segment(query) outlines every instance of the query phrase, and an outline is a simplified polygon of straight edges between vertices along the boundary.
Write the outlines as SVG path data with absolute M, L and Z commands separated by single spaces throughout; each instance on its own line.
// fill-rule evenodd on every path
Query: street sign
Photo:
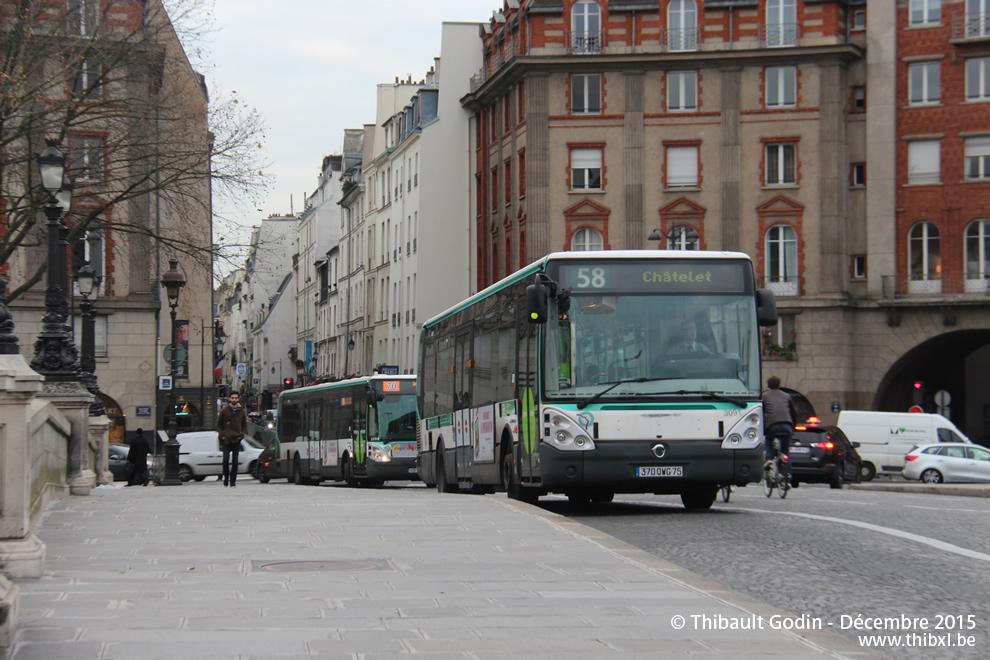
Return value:
M 924 409 L 919 405 L 912 405 L 908 410 L 909 413 L 924 413 Z
M 831 412 L 835 413 L 839 413 L 841 411 L 841 407 L 840 402 L 834 400 L 831 404 Z
M 951 395 L 948 391 L 944 390 L 938 390 L 934 396 L 934 400 L 937 406 L 942 407 L 946 407 L 950 405 L 952 399 Z
M 136 406 L 136 416 L 141 417 L 151 417 L 152 406 Z
M 188 351 L 184 346 L 178 344 L 175 358 L 177 363 L 182 364 L 186 359 Z M 171 366 L 172 360 L 172 354 L 174 343 L 166 346 L 163 352 L 163 356 L 167 364 Z
M 173 380 L 171 376 L 159 376 L 159 390 L 163 390 L 167 391 L 173 389 Z

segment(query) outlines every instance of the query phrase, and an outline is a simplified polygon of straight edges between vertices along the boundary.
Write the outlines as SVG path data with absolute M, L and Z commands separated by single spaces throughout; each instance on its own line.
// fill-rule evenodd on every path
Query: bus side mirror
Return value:
M 764 327 L 776 325 L 778 317 L 775 298 L 774 294 L 768 289 L 758 289 L 756 293 L 757 301 L 757 313 L 759 325 Z
M 547 320 L 548 287 L 542 281 L 538 274 L 536 281 L 527 287 L 526 291 L 527 307 L 527 318 L 531 324 L 544 324 Z

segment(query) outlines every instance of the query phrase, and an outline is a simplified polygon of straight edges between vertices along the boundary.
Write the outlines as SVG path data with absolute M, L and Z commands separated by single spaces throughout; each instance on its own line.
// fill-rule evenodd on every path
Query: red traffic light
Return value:
M 923 382 L 919 381 L 915 381 L 912 385 L 915 390 L 921 390 L 923 387 Z
M 293 384 L 293 379 L 291 378 L 285 378 L 283 381 L 284 387 L 287 389 L 291 388 Z

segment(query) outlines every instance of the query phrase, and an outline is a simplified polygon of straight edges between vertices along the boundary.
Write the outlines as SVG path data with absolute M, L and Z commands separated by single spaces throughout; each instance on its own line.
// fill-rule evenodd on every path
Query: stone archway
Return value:
M 923 384 L 920 397 L 922 407 L 928 412 L 939 412 L 934 399 L 936 392 L 943 390 L 951 393 L 952 401 L 949 410 L 951 420 L 974 440 L 990 431 L 985 424 L 990 423 L 990 383 L 986 382 L 985 374 L 990 370 L 990 328 L 950 331 L 923 341 L 907 351 L 889 367 L 875 391 L 873 410 L 907 411 L 915 401 L 912 383 L 919 381 Z
M 106 412 L 106 415 L 110 422 L 110 426 L 108 432 L 108 442 L 112 444 L 126 444 L 126 419 L 123 410 L 117 401 L 106 394 L 101 392 L 102 401 Z

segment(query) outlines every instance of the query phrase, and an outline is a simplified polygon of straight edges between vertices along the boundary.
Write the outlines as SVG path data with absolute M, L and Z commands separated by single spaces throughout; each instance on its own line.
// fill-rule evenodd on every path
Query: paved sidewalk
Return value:
M 231 490 L 214 481 L 171 487 L 97 489 L 89 496 L 68 498 L 52 506 L 38 532 L 48 551 L 45 577 L 21 581 L 21 616 L 8 660 L 195 658 L 395 658 L 421 654 L 438 659 L 656 657 L 795 658 L 863 658 L 880 656 L 828 631 L 794 632 L 770 629 L 770 617 L 783 614 L 794 622 L 801 613 L 783 613 L 566 518 L 498 496 L 441 495 L 420 487 L 371 489 L 261 484 L 247 478 Z M 717 625 L 751 626 L 763 620 L 764 630 L 702 629 L 700 616 Z

